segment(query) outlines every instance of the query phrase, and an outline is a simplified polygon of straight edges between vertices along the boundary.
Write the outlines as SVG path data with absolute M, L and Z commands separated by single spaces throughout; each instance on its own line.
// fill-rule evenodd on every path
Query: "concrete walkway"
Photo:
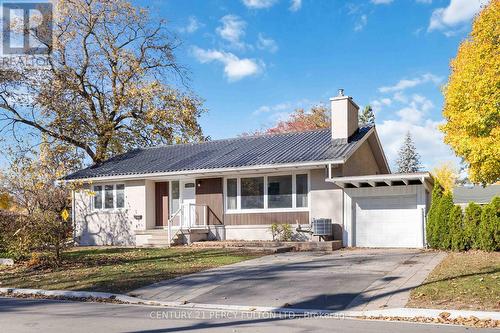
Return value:
M 339 251 L 331 253 L 295 252 L 268 256 L 161 282 L 133 291 L 130 295 L 152 300 L 186 302 L 207 304 L 258 306 L 272 306 L 305 309 L 343 310 L 373 310 L 390 307 L 402 307 L 406 304 L 410 290 L 423 282 L 427 275 L 444 257 L 445 253 L 403 249 L 357 249 Z

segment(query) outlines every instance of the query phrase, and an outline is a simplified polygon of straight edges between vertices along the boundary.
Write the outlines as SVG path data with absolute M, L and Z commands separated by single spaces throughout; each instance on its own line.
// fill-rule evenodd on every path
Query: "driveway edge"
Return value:
M 309 316 L 313 315 L 320 316 L 330 316 L 340 318 L 369 318 L 386 317 L 408 319 L 428 318 L 433 319 L 440 319 L 445 312 L 447 318 L 453 319 L 460 318 L 469 318 L 474 317 L 480 320 L 489 320 L 500 321 L 500 312 L 475 311 L 463 310 L 427 309 L 413 308 L 397 308 L 378 310 L 356 311 L 338 311 L 315 309 L 301 309 L 274 307 L 209 304 L 182 302 L 170 302 L 146 300 L 126 295 L 100 292 L 72 291 L 60 290 L 23 289 L 15 288 L 0 288 L 0 296 L 27 297 L 31 296 L 36 297 L 61 299 L 77 301 L 94 301 L 154 306 L 161 307 L 172 307 L 186 309 L 229 311 L 248 312 L 266 312 L 291 315 L 304 316 Z

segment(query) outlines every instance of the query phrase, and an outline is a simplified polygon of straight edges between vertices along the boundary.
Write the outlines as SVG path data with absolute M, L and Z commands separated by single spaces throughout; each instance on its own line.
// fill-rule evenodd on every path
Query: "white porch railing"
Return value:
M 180 230 L 189 230 L 199 228 L 206 228 L 208 221 L 208 206 L 206 205 L 189 203 L 185 203 L 171 216 L 167 223 L 167 231 L 168 233 L 169 245 L 171 244 L 174 238 Z

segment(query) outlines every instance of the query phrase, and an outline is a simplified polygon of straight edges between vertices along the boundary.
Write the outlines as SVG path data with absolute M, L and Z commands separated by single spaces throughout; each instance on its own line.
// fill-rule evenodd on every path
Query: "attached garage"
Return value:
M 343 238 L 344 246 L 367 247 L 377 247 L 420 248 L 425 247 L 425 221 L 432 185 L 432 179 L 428 173 L 416 173 L 414 174 L 396 174 L 333 178 L 329 180 L 343 188 L 344 196 L 344 233 Z

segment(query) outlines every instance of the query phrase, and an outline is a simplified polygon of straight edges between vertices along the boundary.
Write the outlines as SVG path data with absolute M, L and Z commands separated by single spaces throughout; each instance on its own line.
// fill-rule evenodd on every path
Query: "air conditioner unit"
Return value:
M 312 229 L 313 235 L 320 236 L 331 236 L 333 232 L 332 227 L 332 221 L 331 219 L 323 218 L 316 218 L 318 219 L 313 219 L 312 224 Z

